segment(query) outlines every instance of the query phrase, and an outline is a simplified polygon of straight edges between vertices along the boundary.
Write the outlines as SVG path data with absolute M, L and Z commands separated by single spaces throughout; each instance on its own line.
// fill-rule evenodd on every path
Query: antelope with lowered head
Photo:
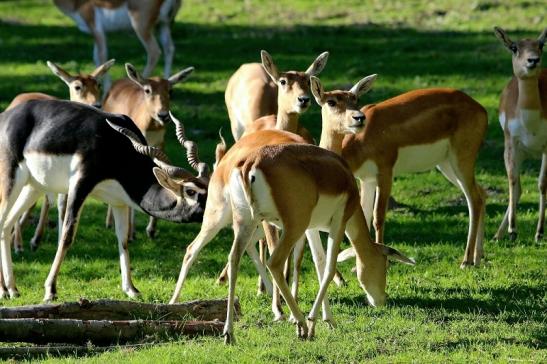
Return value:
M 97 66 L 107 61 L 107 48 L 106 33 L 112 31 L 133 29 L 144 47 L 147 55 L 147 62 L 143 73 L 144 77 L 150 76 L 158 61 L 161 53 L 160 48 L 154 35 L 156 24 L 159 28 L 160 38 L 164 53 L 164 75 L 167 79 L 170 75 L 175 49 L 171 34 L 171 26 L 181 5 L 181 0 L 54 0 L 54 4 L 66 15 L 74 20 L 79 30 L 92 35 L 94 39 L 93 59 Z M 106 78 L 104 84 L 106 92 L 110 87 L 110 79 Z
M 172 87 L 176 84 L 185 80 L 193 72 L 194 68 L 189 67 L 173 75 L 166 79 L 159 77 L 143 78 L 131 64 L 127 63 L 125 67 L 129 78 L 115 81 L 105 98 L 103 109 L 107 112 L 124 114 L 130 117 L 135 123 L 146 139 L 149 145 L 163 149 L 166 125 L 170 120 L 170 103 Z M 150 238 L 155 237 L 156 227 L 156 219 L 151 215 L 146 231 Z M 106 222 L 107 226 L 111 226 L 111 214 L 109 209 Z M 130 231 L 131 237 L 134 237 L 133 221 Z
M 483 244 L 486 194 L 476 181 L 474 170 L 476 160 L 485 135 L 488 121 L 486 110 L 477 102 L 461 91 L 444 88 L 436 88 L 411 91 L 379 103 L 363 107 L 358 114 L 353 115 L 357 106 L 357 93 L 350 91 L 337 91 L 325 92 L 319 80 L 313 76 L 311 90 L 322 110 L 322 128 L 321 146 L 341 155 L 361 183 L 361 202 L 369 227 L 373 215 L 377 243 L 383 242 L 386 210 L 394 175 L 426 171 L 437 167 L 449 181 L 461 189 L 467 200 L 470 218 L 467 242 L 461 267 L 472 265 L 479 266 L 483 253 Z M 363 132 L 348 134 L 347 117 L 349 110 L 352 115 L 349 122 L 364 125 Z M 353 253 L 349 250 L 342 253 L 341 259 L 351 257 Z
M 48 66 L 54 74 L 58 76 L 69 88 L 70 101 L 79 102 L 97 107 L 101 107 L 101 97 L 99 79 L 105 75 L 116 61 L 112 59 L 98 67 L 89 74 L 71 74 L 53 62 L 47 61 Z M 50 200 L 53 200 L 53 196 L 46 196 L 41 211 L 39 221 L 36 227 L 35 233 L 30 242 L 31 249 L 36 250 L 39 245 L 47 223 L 47 217 L 49 210 Z M 29 93 L 21 93 L 14 98 L 6 110 L 8 110 L 20 104 L 30 100 L 53 100 L 58 98 L 47 94 L 35 92 Z M 22 252 L 23 246 L 21 231 L 21 226 L 31 210 L 25 213 L 21 223 L 16 223 L 15 228 L 14 247 L 16 252 Z M 64 199 L 61 194 L 59 197 L 59 226 L 61 224 L 64 206 Z
M 347 232 L 358 258 L 358 277 L 372 305 L 381 305 L 385 302 L 386 268 L 386 255 L 408 263 L 414 263 L 395 250 L 371 241 L 359 203 L 358 192 L 354 177 L 344 161 L 336 154 L 311 145 L 301 144 L 304 140 L 295 134 L 274 130 L 263 130 L 243 137 L 226 153 L 211 176 L 203 222 L 200 233 L 187 248 L 171 304 L 177 301 L 188 272 L 200 251 L 225 226 L 232 222 L 235 236 L 229 259 L 229 288 L 228 309 L 224 332 L 226 343 L 234 341 L 233 330 L 235 287 L 240 258 L 245 250 L 254 251 L 254 243 L 261 237 L 262 231 L 259 227 L 262 220 L 275 224 L 282 229 L 282 234 L 269 259 L 267 266 L 297 322 L 297 335 L 302 338 L 313 338 L 316 317 L 321 304 L 323 304 L 324 319 L 332 325 L 333 321 L 325 299 L 326 290 L 335 273 L 336 254 L 348 220 L 353 221 L 348 224 Z M 329 243 L 326 271 L 320 273 L 321 286 L 308 319 L 308 325 L 288 287 L 283 274 L 283 267 L 293 247 L 309 227 L 326 229 L 329 233 Z
M 541 69 L 541 58 L 547 35 L 547 27 L 537 39 L 524 39 L 517 41 L 512 41 L 503 29 L 495 26 L 495 35 L 512 54 L 512 63 L 514 75 L 505 87 L 500 98 L 499 113 L 499 121 L 503 130 L 505 144 L 504 157 L 509 183 L 509 202 L 507 210 L 496 234 L 495 239 L 502 238 L 507 228 L 511 240 L 515 240 L 517 236 L 516 221 L 516 209 L 521 195 L 520 174 L 520 168 L 523 161 L 528 158 L 542 158 L 540 174 L 538 180 L 538 187 L 540 195 L 538 224 L 536 229 L 535 240 L 539 241 L 543 238 L 547 187 L 547 69 Z
M 129 207 L 139 210 L 156 217 L 179 223 L 202 220 L 207 191 L 208 173 L 207 166 L 197 160 L 195 144 L 185 141 L 190 164 L 201 172 L 197 177 L 184 169 L 170 165 L 164 153 L 156 148 L 147 146 L 144 138 L 131 119 L 127 116 L 110 114 L 82 104 L 55 100 L 39 100 L 26 103 L 0 114 L 0 226 L 2 234 L 0 243 L 4 284 L 0 286 L 0 294 L 14 297 L 18 295 L 13 272 L 10 247 L 11 231 L 15 222 L 44 193 L 67 193 L 67 205 L 56 255 L 45 285 L 45 301 L 53 300 L 57 296 L 56 283 L 61 264 L 75 236 L 82 205 L 89 195 L 112 205 L 118 242 L 122 280 L 122 289 L 130 298 L 140 294 L 132 282 L 128 251 Z M 183 131 L 179 130 L 179 136 L 184 137 Z

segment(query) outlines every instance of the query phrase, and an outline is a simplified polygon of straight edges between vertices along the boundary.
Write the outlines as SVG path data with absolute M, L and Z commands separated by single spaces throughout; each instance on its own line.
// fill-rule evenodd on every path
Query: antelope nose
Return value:
M 534 66 L 538 64 L 540 60 L 540 58 L 538 57 L 530 57 L 532 58 L 528 58 L 527 60 L 529 64 L 529 65 Z
M 310 97 L 306 96 L 299 96 L 298 99 L 299 102 L 304 105 L 308 103 L 310 101 Z
M 356 114 L 358 115 L 353 115 L 352 117 L 357 123 L 357 125 L 362 126 L 364 124 L 365 120 L 365 115 L 363 114 Z
M 160 111 L 159 113 L 158 111 L 158 116 L 161 120 L 166 121 L 168 121 L 169 117 L 169 112 L 167 111 Z

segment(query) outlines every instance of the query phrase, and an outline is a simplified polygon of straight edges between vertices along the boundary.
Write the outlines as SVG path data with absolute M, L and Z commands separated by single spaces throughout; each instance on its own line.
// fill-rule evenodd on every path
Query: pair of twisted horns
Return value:
M 106 119 L 106 122 L 115 130 L 128 138 L 136 151 L 151 158 L 157 166 L 164 170 L 171 178 L 184 179 L 195 177 L 190 172 L 183 168 L 172 165 L 167 156 L 161 149 L 155 147 L 142 144 L 136 133 L 124 127 L 115 124 Z M 188 146 L 183 144 L 187 151 L 187 159 L 189 163 L 198 173 L 198 177 L 207 179 L 209 170 L 207 165 L 204 163 L 199 161 L 197 154 L 197 145 L 190 141 L 186 141 Z M 175 121 L 177 130 L 177 139 L 179 132 L 184 138 L 184 130 L 180 121 L 174 118 L 171 113 L 171 118 Z M 182 128 L 182 132 L 178 131 Z

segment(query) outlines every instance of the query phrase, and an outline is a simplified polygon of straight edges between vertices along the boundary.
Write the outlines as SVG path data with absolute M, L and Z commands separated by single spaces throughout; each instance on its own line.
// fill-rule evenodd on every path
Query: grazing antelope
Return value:
M 509 205 L 502 222 L 496 234 L 495 239 L 502 238 L 507 227 L 511 240 L 515 240 L 517 236 L 516 221 L 516 209 L 521 195 L 520 174 L 520 168 L 523 161 L 527 158 L 533 158 L 542 157 L 541 169 L 538 181 L 538 186 L 540 194 L 539 211 L 539 217 L 535 236 L 535 240 L 539 241 L 543 238 L 544 230 L 545 209 L 547 186 L 547 69 L 541 69 L 541 57 L 547 34 L 547 27 L 540 35 L 537 40 L 527 39 L 512 41 L 503 29 L 495 27 L 495 35 L 512 54 L 512 62 L 514 75 L 505 87 L 500 98 L 499 113 L 499 121 L 503 130 L 505 143 L 504 157 L 509 183 Z
M 255 63 L 243 64 L 231 77 L 227 85 L 225 96 L 225 100 L 230 120 L 232 133 L 235 140 L 239 140 L 241 136 L 259 130 L 278 128 L 299 134 L 312 144 L 313 139 L 308 131 L 298 124 L 299 115 L 308 109 L 310 104 L 309 85 L 310 76 L 317 75 L 323 70 L 327 62 L 329 53 L 324 52 L 318 56 L 305 72 L 292 71 L 280 72 L 269 53 L 262 49 L 261 54 L 262 63 Z
M 131 64 L 127 63 L 125 67 L 129 78 L 115 81 L 105 98 L 103 107 L 106 112 L 117 113 L 128 115 L 135 123 L 147 140 L 148 145 L 163 149 L 166 125 L 170 120 L 170 100 L 173 86 L 187 79 L 195 68 L 189 67 L 173 75 L 166 79 L 159 77 L 143 78 Z M 150 238 L 155 237 L 156 227 L 156 219 L 151 215 L 146 231 Z M 106 222 L 107 226 L 111 226 L 111 214 L 109 209 Z M 133 236 L 133 229 L 134 225 L 132 222 L 131 235 Z
M 57 294 L 56 283 L 61 264 L 74 238 L 82 206 L 88 195 L 112 205 L 119 249 L 123 291 L 130 297 L 136 297 L 139 293 L 132 283 L 127 243 L 129 224 L 129 207 L 145 212 L 156 217 L 180 223 L 192 221 L 201 221 L 205 204 L 208 179 L 207 170 L 197 158 L 194 144 L 185 142 L 190 164 L 201 172 L 197 177 L 181 168 L 170 165 L 165 155 L 159 150 L 145 145 L 145 139 L 129 117 L 107 113 L 83 104 L 55 100 L 31 101 L 0 114 L 0 214 L 2 269 L 5 286 L 0 287 L 1 294 L 13 297 L 18 295 L 13 272 L 10 247 L 11 229 L 21 214 L 29 208 L 44 193 L 67 193 L 67 203 L 61 235 L 53 264 L 45 284 L 45 301 L 53 300 Z
M 336 256 L 347 221 L 348 226 L 346 231 L 357 254 L 358 278 L 371 304 L 380 306 L 385 302 L 386 268 L 386 256 L 392 256 L 397 259 L 412 264 L 414 262 L 395 250 L 371 241 L 359 203 L 358 192 L 354 177 L 344 161 L 335 154 L 315 146 L 302 144 L 302 139 L 294 134 L 275 130 L 263 130 L 243 137 L 226 153 L 211 176 L 203 222 L 200 233 L 187 248 L 175 290 L 170 303 L 177 301 L 189 269 L 202 248 L 211 241 L 221 228 L 232 222 L 235 236 L 229 259 L 229 292 L 227 316 L 224 330 L 225 340 L 228 344 L 234 340 L 233 333 L 235 286 L 240 259 L 244 251 L 254 250 L 254 244 L 263 231 L 259 227 L 262 220 L 275 224 L 282 229 L 281 238 L 273 250 L 267 265 L 297 323 L 297 335 L 302 338 L 313 337 L 315 321 L 320 305 L 323 304 L 324 319 L 332 325 L 332 316 L 326 304 L 326 289 L 335 272 Z M 283 267 L 292 249 L 308 228 L 322 228 L 329 232 L 327 267 L 324 272 L 320 272 L 321 286 L 309 316 L 307 326 L 303 315 L 289 289 L 283 275 Z
M 94 40 L 93 58 L 96 66 L 107 61 L 107 52 L 106 33 L 112 31 L 133 29 L 144 47 L 147 55 L 147 62 L 143 73 L 144 77 L 149 77 L 158 61 L 161 51 L 154 34 L 155 25 L 159 26 L 161 44 L 164 52 L 164 77 L 170 77 L 175 49 L 171 34 L 171 26 L 181 5 L 181 0 L 54 0 L 54 4 L 66 15 L 74 20 L 79 30 L 92 35 Z M 105 81 L 105 92 L 110 88 L 110 80 L 108 77 Z
M 484 233 L 485 193 L 475 180 L 474 169 L 477 156 L 487 128 L 487 113 L 480 104 L 459 90 L 440 88 L 414 90 L 376 104 L 364 106 L 359 114 L 355 111 L 358 93 L 339 91 L 325 92 L 319 80 L 315 77 L 311 79 L 311 91 L 322 110 L 323 127 L 321 145 L 341 155 L 349 165 L 355 176 L 362 182 L 361 203 L 369 226 L 374 211 L 374 225 L 376 233 L 376 242 L 383 242 L 385 214 L 394 176 L 404 173 L 422 172 L 437 167 L 447 179 L 462 190 L 467 200 L 470 218 L 466 249 L 461 267 L 472 265 L 478 266 L 483 253 L 482 241 Z M 363 132 L 348 135 L 347 126 L 340 121 L 347 117 L 348 110 L 355 115 L 354 120 L 365 125 Z M 351 256 L 350 251 L 341 253 L 346 258 Z M 376 191 L 376 202 L 372 201 Z
M 85 74 L 73 75 L 54 63 L 47 60 L 48 66 L 54 74 L 58 76 L 69 87 L 70 101 L 79 102 L 97 107 L 101 107 L 101 100 L 100 87 L 98 79 L 104 76 L 116 61 L 112 59 L 102 64 L 89 74 Z M 50 204 L 51 196 L 45 198 L 42 207 L 39 220 L 33 237 L 30 244 L 32 250 L 36 250 L 40 242 L 47 223 L 47 218 Z M 8 110 L 20 104 L 30 100 L 50 100 L 57 99 L 56 97 L 42 93 L 21 93 L 14 98 L 6 110 Z M 16 252 L 21 252 L 23 248 L 20 223 L 17 223 L 15 227 L 14 247 Z M 64 206 L 64 200 L 60 196 L 60 207 Z M 28 211 L 24 216 L 22 220 L 26 220 L 28 216 Z M 62 213 L 58 214 L 61 218 Z

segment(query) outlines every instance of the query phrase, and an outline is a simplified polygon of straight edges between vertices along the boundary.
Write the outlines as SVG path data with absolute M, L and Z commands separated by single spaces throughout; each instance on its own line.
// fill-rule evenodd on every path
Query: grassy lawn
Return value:
M 479 158 L 477 173 L 480 184 L 488 190 L 485 251 L 487 259 L 480 269 L 459 270 L 467 231 L 467 209 L 462 195 L 436 171 L 396 178 L 393 195 L 413 208 L 389 212 L 385 242 L 416 258 L 416 267 L 392 264 L 388 277 L 389 305 L 384 308 L 369 308 L 348 263 L 339 267 L 349 281 L 349 287 L 337 288 L 332 284 L 329 292 L 338 328 L 332 332 L 319 322 L 315 341 L 297 342 L 294 327 L 288 323 L 273 323 L 268 297 L 255 295 L 256 274 L 250 260 L 244 257 L 237 289 L 244 315 L 234 328 L 238 345 L 226 347 L 220 338 L 185 339 L 140 350 L 121 350 L 84 358 L 89 362 L 288 362 L 466 362 L 547 362 L 547 249 L 545 243 L 533 242 L 537 214 L 539 161 L 529 161 L 523 165 L 523 195 L 518 214 L 519 237 L 516 242 L 491 240 L 507 206 L 507 185 L 503 161 L 503 139 L 496 112 L 500 92 L 511 75 L 510 56 L 493 35 L 492 27 L 497 24 L 510 30 L 513 37 L 537 37 L 547 21 L 544 1 L 497 0 L 457 1 L 306 0 L 253 1 L 221 0 L 185 0 L 173 30 L 177 49 L 173 69 L 194 65 L 197 69 L 187 82 L 175 88 L 173 110 L 186 124 L 189 135 L 199 142 L 201 157 L 211 163 L 219 127 L 229 130 L 223 95 L 227 80 L 240 64 L 259 60 L 259 49 L 268 49 L 281 69 L 305 69 L 320 52 L 330 50 L 330 60 L 320 77 L 327 90 L 344 87 L 371 73 L 380 74 L 373 90 L 362 99 L 363 104 L 384 99 L 411 89 L 444 85 L 464 90 L 488 108 L 490 128 Z M 56 61 L 70 71 L 91 71 L 92 40 L 46 0 L 0 1 L 0 110 L 5 108 L 17 92 L 40 91 L 68 98 L 66 86 L 48 71 L 46 60 Z M 125 299 L 120 287 L 119 261 L 114 233 L 104 229 L 105 205 L 89 200 L 83 212 L 77 238 L 63 265 L 58 283 L 60 301 L 106 298 Z M 147 218 L 142 214 L 138 220 L 138 240 L 130 246 L 134 281 L 146 302 L 166 302 L 173 290 L 185 248 L 199 230 L 199 224 L 177 225 L 160 221 L 157 240 L 150 241 L 143 232 Z M 193 267 L 181 299 L 225 297 L 228 289 L 213 282 L 224 265 L 233 235 L 228 228 L 212 241 Z M 3 302 L 7 305 L 36 304 L 43 298 L 43 285 L 55 252 L 56 231 L 50 228 L 42 248 L 33 254 L 28 249 L 13 260 L 21 298 Z M 130 62 L 143 69 L 145 53 L 133 33 L 109 34 L 109 55 L 118 60 L 111 73 L 114 79 L 124 76 L 123 63 Z M 308 253 L 304 267 L 300 306 L 309 311 L 318 286 Z M 318 138 L 320 131 L 320 111 L 315 105 L 303 116 L 303 123 Z M 184 164 L 184 156 L 170 128 L 166 150 L 173 160 Z M 47 358 L 49 362 L 75 361 L 70 358 Z M 27 241 L 33 232 L 28 228 L 24 235 Z

